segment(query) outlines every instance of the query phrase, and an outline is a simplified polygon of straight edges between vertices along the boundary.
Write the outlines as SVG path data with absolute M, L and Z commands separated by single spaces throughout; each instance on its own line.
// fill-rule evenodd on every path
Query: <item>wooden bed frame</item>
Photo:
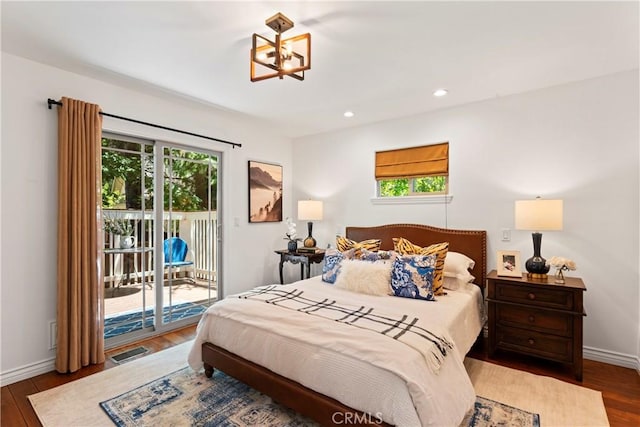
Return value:
M 333 425 L 337 421 L 342 421 L 346 419 L 345 415 L 334 418 L 335 413 L 345 414 L 358 422 L 350 425 L 388 425 L 380 422 L 374 415 L 364 414 L 360 411 L 348 407 L 334 399 L 314 391 L 298 383 L 273 372 L 211 343 L 204 343 L 201 348 L 206 377 L 211 377 L 215 368 L 269 396 L 275 401 L 292 409 L 297 412 L 318 422 L 322 425 Z M 393 224 L 373 227 L 346 227 L 346 237 L 356 241 L 376 238 L 381 240 L 381 250 L 393 250 L 393 237 L 403 237 L 417 245 L 424 246 L 441 242 L 449 242 L 449 250 L 462 253 L 475 260 L 475 266 L 472 272 L 476 284 L 484 290 L 486 279 L 486 232 L 474 230 L 459 230 L 443 229 L 424 225 L 406 224 Z

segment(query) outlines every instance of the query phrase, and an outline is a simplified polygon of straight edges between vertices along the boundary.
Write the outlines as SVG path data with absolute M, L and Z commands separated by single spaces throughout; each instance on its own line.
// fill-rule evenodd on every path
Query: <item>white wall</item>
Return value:
M 286 230 L 284 223 L 248 224 L 247 161 L 251 159 L 278 163 L 284 166 L 284 216 L 291 215 L 291 142 L 267 131 L 254 119 L 212 108 L 168 95 L 154 96 L 119 86 L 99 81 L 3 53 L 2 60 L 2 157 L 1 183 L 2 197 L 1 345 L 1 367 L 3 384 L 26 374 L 50 370 L 55 352 L 48 349 L 49 322 L 56 317 L 57 113 L 46 108 L 46 99 L 66 96 L 99 104 L 104 111 L 241 143 L 243 148 L 233 149 L 229 146 L 108 118 L 104 119 L 104 128 L 113 131 L 223 151 L 223 178 L 224 260 L 222 281 L 226 295 L 258 285 L 277 281 L 277 256 L 271 251 L 284 247 L 283 237 Z M 232 226 L 237 216 L 239 227 Z
M 445 208 L 443 204 L 373 205 L 370 199 L 374 194 L 374 151 L 379 150 L 450 141 L 450 190 L 454 200 L 447 206 L 449 227 L 488 230 L 489 269 L 495 268 L 495 250 L 520 250 L 524 261 L 533 254 L 530 232 L 514 231 L 514 200 L 537 197 L 564 199 L 564 231 L 543 233 L 542 255 L 548 258 L 555 255 L 568 257 L 576 261 L 578 270 L 570 274 L 582 277 L 588 290 L 585 295 L 584 343 L 586 356 L 633 367 L 637 366 L 639 318 L 639 137 L 638 74 L 637 70 L 595 79 L 342 131 L 294 140 L 294 199 L 311 197 L 325 200 L 325 219 L 314 226 L 316 237 L 323 246 L 347 225 L 372 225 L 409 222 L 445 226 Z M 501 228 L 513 229 L 511 242 L 501 242 Z

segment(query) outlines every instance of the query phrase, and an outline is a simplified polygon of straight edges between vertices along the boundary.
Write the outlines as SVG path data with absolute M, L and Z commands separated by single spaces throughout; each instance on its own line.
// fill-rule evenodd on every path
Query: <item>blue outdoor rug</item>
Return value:
M 272 401 L 272 399 L 242 383 L 216 370 L 212 379 L 206 378 L 201 372 L 197 373 L 186 367 L 177 371 L 99 404 L 117 426 L 239 426 L 281 427 L 316 426 L 314 422 Z M 540 427 L 539 415 L 505 405 L 491 400 L 478 397 L 472 414 L 468 414 L 462 425 L 472 427 L 507 426 Z
M 138 311 L 130 313 L 124 314 L 104 319 L 104 335 L 105 339 L 142 329 L 143 328 L 142 311 Z M 189 302 L 174 304 L 170 312 L 170 307 L 163 307 L 163 322 L 174 321 L 193 316 L 198 315 L 206 311 L 207 307 L 203 305 L 196 304 Z M 154 320 L 154 309 L 147 309 L 145 312 L 144 327 L 149 327 L 153 326 Z

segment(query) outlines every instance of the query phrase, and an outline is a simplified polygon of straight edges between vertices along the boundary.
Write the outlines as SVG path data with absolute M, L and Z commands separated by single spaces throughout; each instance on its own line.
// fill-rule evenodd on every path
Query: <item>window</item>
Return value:
M 438 144 L 394 150 L 376 152 L 376 163 L 375 172 L 377 184 L 377 197 L 396 197 L 434 195 L 448 195 L 448 142 Z

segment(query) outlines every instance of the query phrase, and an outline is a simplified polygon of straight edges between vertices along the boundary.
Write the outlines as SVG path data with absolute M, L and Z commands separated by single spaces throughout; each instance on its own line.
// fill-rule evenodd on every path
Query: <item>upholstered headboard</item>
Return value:
M 461 230 L 445 229 L 419 224 L 391 224 L 371 227 L 346 227 L 346 237 L 353 240 L 358 241 L 369 239 L 381 239 L 381 250 L 393 250 L 393 237 L 403 237 L 420 246 L 427 246 L 434 243 L 449 242 L 449 250 L 462 253 L 466 255 L 475 261 L 475 266 L 472 270 L 476 285 L 485 288 L 487 258 L 486 253 L 486 230 Z

